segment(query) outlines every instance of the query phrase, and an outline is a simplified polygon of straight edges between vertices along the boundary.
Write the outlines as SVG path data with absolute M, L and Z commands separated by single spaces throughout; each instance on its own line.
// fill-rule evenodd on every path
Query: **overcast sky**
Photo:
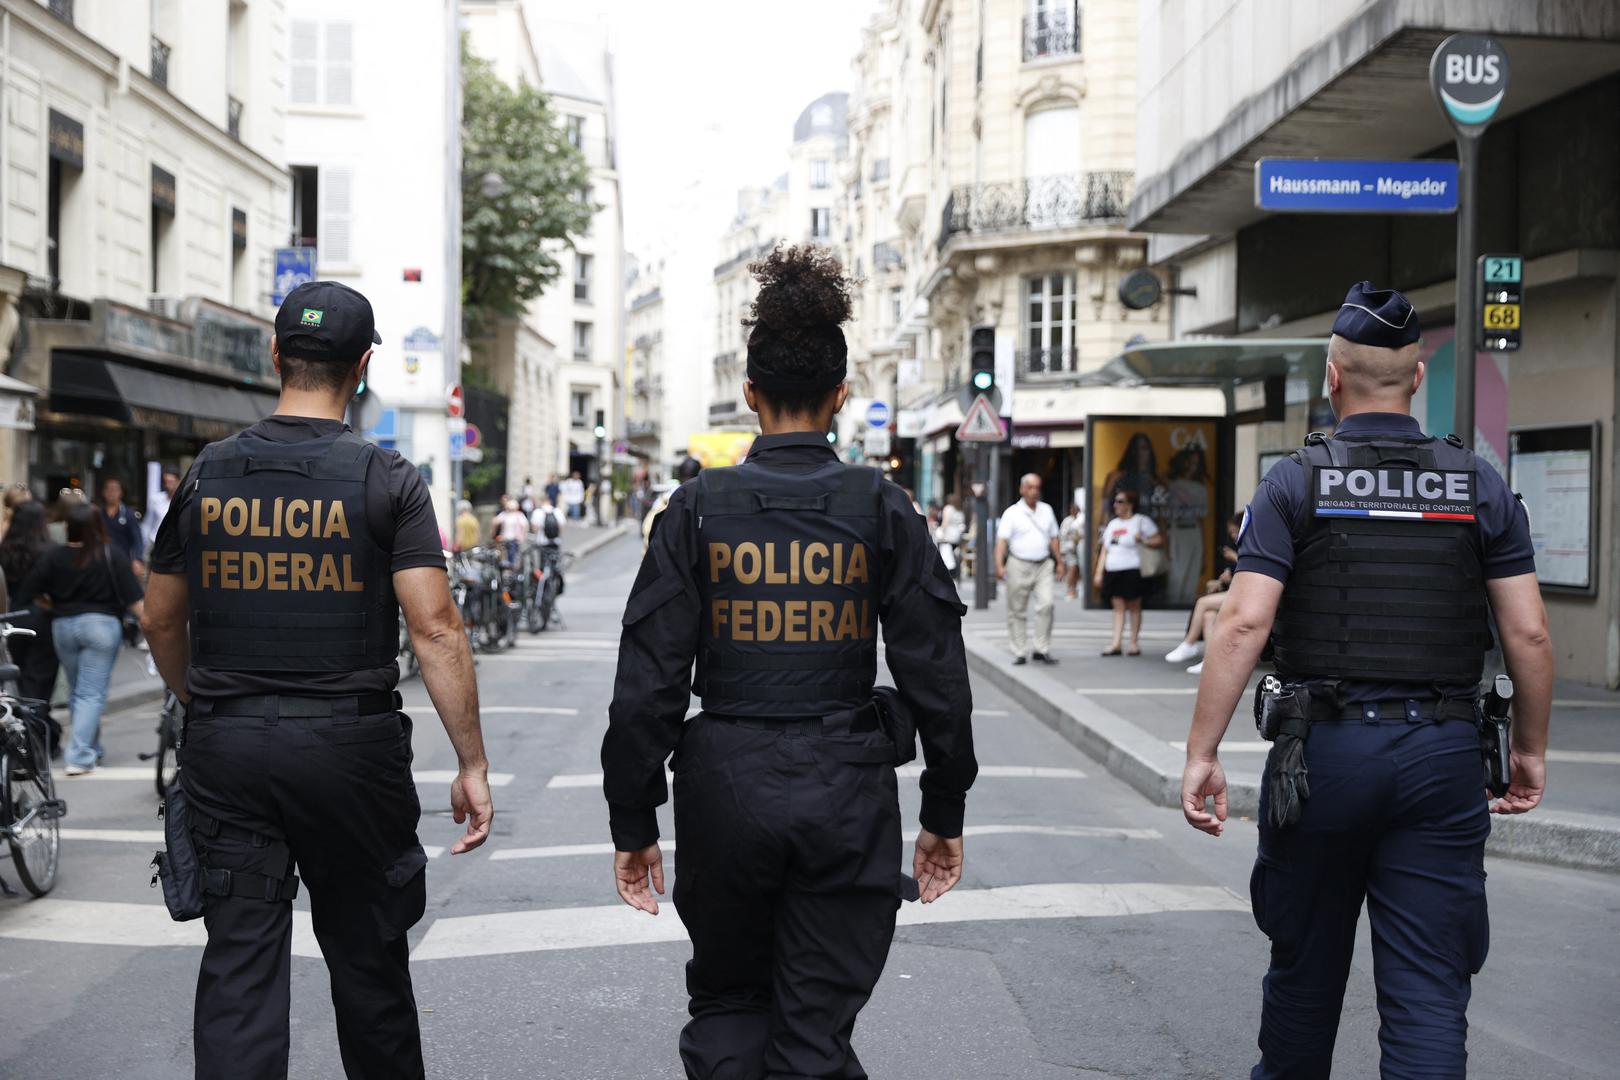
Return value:
M 880 0 L 573 0 L 524 0 L 535 25 L 553 13 L 577 22 L 598 11 L 608 19 L 615 55 L 621 177 L 627 250 L 640 252 L 657 239 L 673 208 L 699 179 L 723 191 L 768 182 L 786 169 L 786 152 L 799 111 L 824 92 L 852 89 L 852 64 L 862 29 Z

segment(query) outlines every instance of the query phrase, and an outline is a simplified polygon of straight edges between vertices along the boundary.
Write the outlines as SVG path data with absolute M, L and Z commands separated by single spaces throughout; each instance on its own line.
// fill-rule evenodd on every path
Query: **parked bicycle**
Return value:
M 27 612 L 14 612 L 0 615 L 0 709 L 0 827 L 23 887 L 35 897 L 42 897 L 53 887 L 57 874 L 60 846 L 59 819 L 66 814 L 66 802 L 56 797 L 50 763 L 45 722 L 38 712 L 46 704 L 17 697 L 14 691 L 21 673 L 3 650 L 3 642 L 13 636 L 32 636 L 34 631 L 9 625 L 8 619 L 19 618 Z
M 158 735 L 158 748 L 154 751 L 140 754 L 139 758 L 144 761 L 156 759 L 156 770 L 155 782 L 158 796 L 162 799 L 179 776 L 178 752 L 183 742 L 184 708 L 174 691 L 166 690 L 156 730 Z
M 540 630 L 548 629 L 553 621 L 562 624 L 562 617 L 557 608 L 557 601 L 564 591 L 565 570 L 572 565 L 573 556 L 555 547 L 543 548 L 541 571 L 541 590 L 537 605 Z
M 454 557 L 452 576 L 455 597 L 462 612 L 463 621 L 475 651 L 496 652 L 515 644 L 518 612 L 512 598 L 511 587 L 515 576 L 503 569 L 503 553 L 493 548 L 480 547 L 459 553 Z

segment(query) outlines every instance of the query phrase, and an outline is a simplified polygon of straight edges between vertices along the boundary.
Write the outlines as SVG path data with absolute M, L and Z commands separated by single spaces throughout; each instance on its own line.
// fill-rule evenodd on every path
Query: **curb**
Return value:
M 1054 677 L 1029 667 L 1012 670 L 1005 652 L 967 632 L 963 636 L 969 667 L 1107 770 L 1157 805 L 1179 808 L 1183 755 L 1100 703 L 1068 688 Z M 1492 830 L 1485 849 L 1492 855 L 1571 868 L 1620 873 L 1620 819 L 1539 809 L 1530 815 L 1492 815 Z M 1229 814 L 1253 817 L 1258 815 L 1259 785 L 1253 781 L 1229 779 Z

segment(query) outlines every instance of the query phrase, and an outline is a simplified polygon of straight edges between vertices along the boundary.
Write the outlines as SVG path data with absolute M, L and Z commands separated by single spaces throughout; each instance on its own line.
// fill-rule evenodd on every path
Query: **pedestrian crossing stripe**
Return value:
M 152 783 L 155 775 L 153 767 L 143 766 L 102 766 L 87 774 L 70 778 L 59 774 L 57 778 L 58 792 L 71 791 L 72 786 L 83 781 L 137 781 Z M 418 770 L 412 774 L 417 785 L 449 783 L 459 774 L 454 770 Z M 505 787 L 514 780 L 514 773 L 493 772 L 488 775 L 488 782 L 491 787 Z
M 1086 775 L 1083 771 L 1073 768 L 1034 766 L 980 765 L 977 775 L 979 779 L 1053 779 L 1076 780 L 1085 779 Z M 600 787 L 603 781 L 603 773 L 561 774 L 552 777 L 545 786 L 549 789 L 587 788 Z M 916 764 L 909 764 L 895 769 L 898 779 L 914 779 L 921 776 L 924 766 Z M 666 782 L 672 782 L 674 774 L 666 769 Z

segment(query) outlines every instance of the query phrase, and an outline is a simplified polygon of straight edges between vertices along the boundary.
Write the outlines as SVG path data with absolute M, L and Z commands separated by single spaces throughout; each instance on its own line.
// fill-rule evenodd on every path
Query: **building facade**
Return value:
M 370 365 L 369 384 L 384 408 L 369 436 L 413 460 L 428 482 L 441 526 L 451 521 L 452 472 L 446 389 L 459 380 L 460 285 L 459 70 L 454 6 L 435 0 L 407 0 L 383 6 L 359 0 L 287 0 L 287 51 L 276 75 L 287 88 L 285 157 L 291 176 L 289 245 L 316 249 L 316 275 L 354 287 L 370 299 L 381 338 Z M 415 166 L 402 168 L 400 155 L 409 155 Z
M 953 432 L 962 419 L 960 395 L 967 378 L 969 330 L 977 325 L 994 328 L 1003 414 L 1012 416 L 1011 437 L 977 471 L 992 484 L 994 502 L 1010 501 L 1017 474 L 1040 473 L 1061 517 L 1084 478 L 1087 417 L 1118 406 L 1078 381 L 1113 358 L 1131 341 L 1162 339 L 1168 328 L 1159 311 L 1130 311 L 1115 294 L 1122 276 L 1146 262 L 1146 240 L 1125 228 L 1134 164 L 1136 9 L 1128 0 L 890 0 L 866 28 L 855 64 L 859 84 L 851 100 L 847 203 L 854 263 L 866 281 L 861 297 L 862 380 L 871 396 L 894 406 L 892 472 L 928 502 L 962 488 L 968 475 Z M 1186 407 L 1172 396 L 1147 403 L 1150 409 Z
M 159 466 L 185 467 L 205 443 L 247 426 L 273 410 L 278 383 L 269 356 L 273 253 L 287 238 L 290 181 L 285 170 L 286 12 L 283 0 L 239 0 L 181 13 L 179 5 L 3 0 L 0 17 L 0 355 L 6 356 L 8 377 L 0 382 L 0 468 L 8 480 L 27 479 L 41 498 L 64 486 L 93 490 L 109 476 L 122 480 L 131 503 L 141 507 Z
M 1487 32 L 1502 41 L 1513 72 L 1503 106 L 1482 144 L 1477 220 L 1480 251 L 1521 255 L 1525 266 L 1523 346 L 1517 353 L 1461 353 L 1476 371 L 1474 446 L 1521 490 L 1529 505 L 1560 675 L 1620 687 L 1620 508 L 1615 501 L 1616 418 L 1620 413 L 1619 295 L 1620 233 L 1620 7 L 1598 0 L 1527 6 L 1468 0 L 1344 0 L 1286 8 L 1248 0 L 1189 5 L 1148 0 L 1142 4 L 1136 193 L 1130 211 L 1131 227 L 1153 234 L 1150 257 L 1161 276 L 1197 294 L 1171 297 L 1176 336 L 1221 335 L 1241 340 L 1325 338 L 1347 286 L 1362 279 L 1404 290 L 1419 310 L 1428 375 L 1414 412 L 1431 434 L 1451 432 L 1457 350 L 1454 216 L 1274 214 L 1255 208 L 1254 164 L 1261 157 L 1417 158 L 1455 156 L 1454 141 L 1428 87 L 1428 63 L 1435 48 L 1453 31 Z M 1241 506 L 1273 457 L 1293 449 L 1308 429 L 1333 422 L 1316 386 L 1291 387 L 1283 419 L 1236 429 L 1234 495 Z M 1569 480 L 1556 497 L 1534 477 L 1554 457 Z

